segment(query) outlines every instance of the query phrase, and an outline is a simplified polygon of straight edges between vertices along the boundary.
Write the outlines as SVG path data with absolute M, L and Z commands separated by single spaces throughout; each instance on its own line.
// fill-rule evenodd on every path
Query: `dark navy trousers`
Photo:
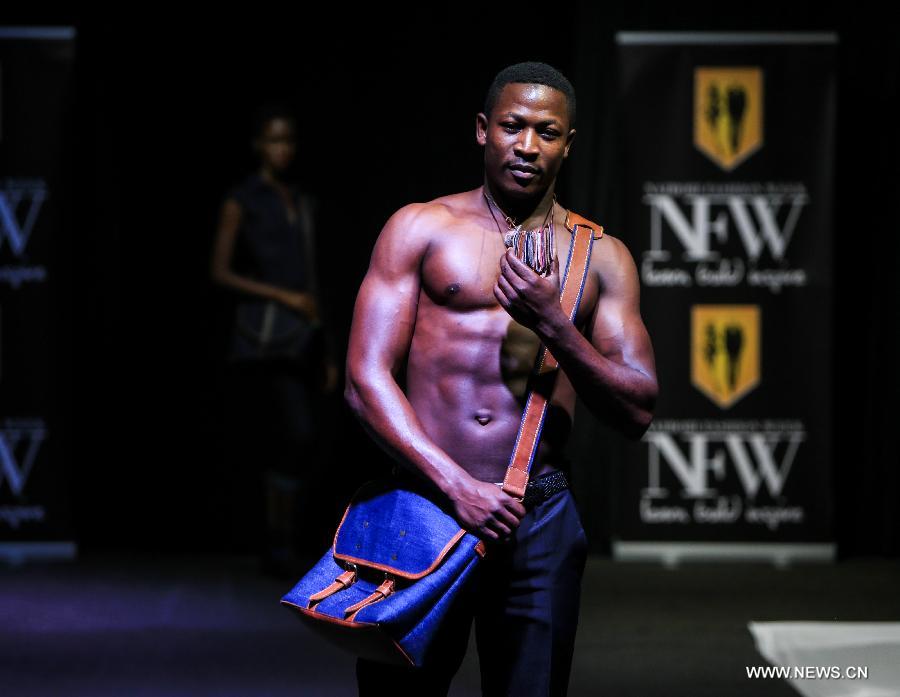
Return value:
M 581 582 L 586 560 L 587 542 L 571 491 L 566 488 L 528 510 L 508 543 L 488 543 L 488 551 L 477 572 L 440 627 L 422 667 L 396 666 L 357 658 L 356 671 L 360 697 L 444 697 L 465 656 L 473 620 L 480 664 L 482 693 L 485 697 L 564 697 L 567 692 L 580 604 Z

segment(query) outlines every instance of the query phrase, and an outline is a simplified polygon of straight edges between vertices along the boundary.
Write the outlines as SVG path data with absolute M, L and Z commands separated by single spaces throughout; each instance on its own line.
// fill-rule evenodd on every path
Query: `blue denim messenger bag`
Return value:
M 465 531 L 454 518 L 423 493 L 395 478 L 368 481 L 354 494 L 335 535 L 334 545 L 293 589 L 284 596 L 281 602 L 298 610 L 318 633 L 361 656 L 390 663 L 422 665 L 430 639 L 448 610 L 456 594 L 475 569 L 477 560 L 485 554 L 485 543 L 476 536 Z
M 283 605 L 292 609 L 318 634 L 340 647 L 367 659 L 409 666 L 421 666 L 427 662 L 429 645 L 457 596 L 465 588 L 487 550 L 484 540 L 460 527 L 443 495 L 412 477 L 391 476 L 366 482 L 353 494 L 335 534 L 333 545 L 307 574 L 280 600 Z M 522 501 L 559 365 L 545 347 L 541 347 L 536 359 L 523 416 L 502 489 Z M 601 239 L 603 228 L 569 211 L 565 225 L 572 233 L 565 273 L 561 281 L 560 302 L 570 321 L 574 321 L 584 286 L 596 229 Z

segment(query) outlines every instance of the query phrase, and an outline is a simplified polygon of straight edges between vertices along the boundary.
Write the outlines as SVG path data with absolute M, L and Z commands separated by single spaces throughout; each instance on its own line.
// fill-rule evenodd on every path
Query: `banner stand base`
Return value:
M 43 561 L 74 560 L 77 555 L 77 544 L 72 541 L 35 541 L 33 542 L 0 542 L 0 560 L 13 565 L 23 564 L 28 561 Z
M 784 567 L 797 562 L 811 562 L 830 563 L 836 560 L 836 547 L 834 543 L 720 543 L 698 542 L 655 542 L 613 541 L 612 549 L 613 557 L 616 561 L 637 562 L 659 562 L 666 566 L 674 567 L 684 562 L 711 561 L 716 562 L 769 562 L 779 567 Z

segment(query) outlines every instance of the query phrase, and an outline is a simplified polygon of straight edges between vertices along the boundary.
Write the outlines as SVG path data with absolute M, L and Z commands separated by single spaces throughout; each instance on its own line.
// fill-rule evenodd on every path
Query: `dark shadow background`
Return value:
M 898 555 L 898 458 L 895 443 L 898 384 L 897 202 L 900 198 L 900 137 L 895 123 L 900 105 L 900 53 L 897 28 L 855 6 L 804 2 L 723 6 L 717 3 L 677 4 L 645 1 L 617 4 L 473 6 L 446 11 L 294 13 L 239 17 L 227 22 L 154 13 L 153 17 L 61 12 L 1 13 L 0 24 L 74 25 L 79 33 L 72 163 L 74 186 L 73 343 L 66 367 L 72 377 L 72 490 L 77 538 L 83 550 L 232 551 L 227 529 L 217 374 L 228 320 L 222 294 L 208 282 L 209 255 L 222 194 L 249 166 L 248 115 L 257 102 L 274 97 L 288 100 L 299 114 L 300 180 L 320 198 L 320 277 L 330 290 L 338 346 L 345 347 L 352 305 L 376 236 L 391 213 L 404 204 L 476 187 L 481 183 L 481 154 L 474 141 L 474 116 L 496 71 L 520 60 L 546 60 L 571 78 L 579 97 L 578 138 L 558 186 L 561 203 L 601 223 L 615 219 L 614 31 L 625 30 L 822 30 L 839 32 L 839 115 L 836 216 L 835 447 L 839 555 Z M 576 493 L 594 552 L 609 552 L 610 461 L 587 460 L 586 453 L 617 441 L 581 411 L 573 444 Z M 334 523 L 354 487 L 388 464 L 343 406 L 340 433 L 331 451 Z

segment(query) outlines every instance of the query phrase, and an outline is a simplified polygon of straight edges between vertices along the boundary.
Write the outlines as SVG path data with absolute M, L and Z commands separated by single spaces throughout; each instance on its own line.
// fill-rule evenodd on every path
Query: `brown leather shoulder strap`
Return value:
M 570 232 L 574 232 L 574 226 L 584 226 L 590 228 L 594 231 L 594 239 L 601 239 L 603 232 L 603 226 L 599 225 L 580 215 L 571 211 L 567 210 L 565 221 L 565 226 Z
M 558 362 L 543 344 L 539 351 L 529 384 L 530 388 L 516 441 L 502 487 L 511 496 L 523 498 L 528 480 L 530 468 L 536 453 L 547 409 L 547 403 L 552 393 L 558 371 Z M 569 254 L 561 284 L 560 304 L 569 320 L 574 322 L 590 264 L 591 253 L 597 227 L 602 234 L 602 228 L 593 224 L 578 216 L 578 220 L 573 220 Z M 569 226 L 569 215 L 565 223 Z

